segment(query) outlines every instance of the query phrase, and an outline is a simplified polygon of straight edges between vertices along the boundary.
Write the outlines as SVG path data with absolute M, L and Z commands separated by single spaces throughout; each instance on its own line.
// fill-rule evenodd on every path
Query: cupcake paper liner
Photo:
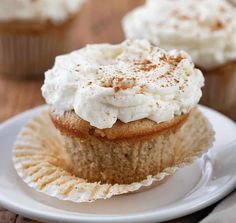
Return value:
M 193 115 L 188 119 L 176 136 L 176 159 L 179 164 L 167 168 L 153 176 L 149 176 L 144 180 L 140 182 L 136 182 L 129 184 L 103 184 L 99 182 L 93 183 L 86 182 L 86 180 L 73 175 L 70 159 L 63 145 L 63 138 L 53 125 L 46 110 L 40 115 L 34 118 L 23 128 L 18 136 L 14 146 L 13 155 L 13 163 L 18 174 L 27 185 L 37 191 L 57 198 L 61 200 L 66 200 L 74 202 L 91 202 L 100 199 L 107 199 L 113 196 L 133 192 L 137 192 L 163 182 L 166 177 L 172 175 L 180 168 L 190 164 L 201 155 L 203 151 L 207 149 L 213 142 L 214 133 L 208 121 L 199 111 L 195 110 Z M 179 162 L 180 158 L 183 162 Z
M 33 77 L 41 74 L 43 77 L 43 73 L 53 64 L 54 58 L 62 50 L 55 44 L 59 42 L 56 35 L 33 36 L 23 35 L 19 36 L 3 35 L 5 36 L 0 35 L 0 73 L 7 77 L 15 76 L 20 78 L 21 77 Z
M 77 29 L 75 26 L 77 18 L 75 18 L 62 25 L 53 25 L 37 30 L 37 26 L 35 31 L 33 27 L 27 28 L 27 25 L 26 25 L 17 31 L 12 30 L 0 31 L 0 74 L 5 77 L 10 78 L 34 78 L 43 77 L 44 72 L 52 66 L 54 62 L 55 57 L 61 54 L 69 52 L 69 51 L 78 47 L 78 43 L 73 40 L 77 37 Z

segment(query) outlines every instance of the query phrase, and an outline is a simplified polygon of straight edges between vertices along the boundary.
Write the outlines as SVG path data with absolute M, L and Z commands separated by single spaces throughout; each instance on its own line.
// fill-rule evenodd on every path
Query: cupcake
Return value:
M 206 130 L 202 132 L 195 131 L 200 122 L 194 122 L 199 113 L 196 106 L 202 94 L 201 89 L 204 83 L 204 79 L 200 70 L 196 69 L 189 55 L 182 51 L 173 50 L 168 52 L 152 45 L 146 40 L 128 40 L 116 45 L 104 44 L 89 45 L 84 48 L 66 55 L 57 57 L 54 67 L 45 73 L 45 81 L 42 87 L 42 93 L 50 107 L 50 117 L 55 127 L 62 135 L 66 152 L 71 158 L 73 174 L 89 182 L 98 182 L 114 184 L 128 184 L 146 179 L 149 176 L 153 176 L 168 168 L 179 165 L 193 150 L 193 146 L 184 151 L 181 143 L 185 141 L 196 143 L 197 139 L 191 142 L 193 135 L 208 135 Z M 209 145 L 209 140 L 204 146 L 197 149 L 206 149 Z M 180 133 L 183 137 L 183 131 L 185 136 L 180 139 Z
M 21 77 L 33 78 L 43 74 L 48 69 L 53 65 L 55 56 L 69 51 L 78 47 L 78 43 L 76 42 L 78 35 L 78 30 L 79 10 L 84 0 L 2 0 L 0 2 L 0 73 L 6 77 L 23 78 Z
M 166 49 L 182 49 L 188 52 L 191 56 L 196 66 L 202 70 L 205 77 L 206 83 L 203 92 L 203 97 L 201 102 L 206 105 L 214 108 L 222 112 L 227 113 L 232 110 L 234 105 L 236 106 L 236 24 L 236 9 L 225 0 L 202 0 L 198 1 L 192 0 L 148 0 L 145 5 L 135 9 L 123 18 L 123 26 L 126 36 L 131 39 L 148 39 L 151 43 Z

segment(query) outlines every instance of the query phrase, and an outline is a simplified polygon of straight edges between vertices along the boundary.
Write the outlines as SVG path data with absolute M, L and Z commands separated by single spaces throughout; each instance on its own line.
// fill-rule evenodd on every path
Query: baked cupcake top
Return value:
M 123 27 L 127 37 L 132 39 L 137 38 L 146 39 L 158 46 L 168 49 L 182 49 L 188 52 L 191 56 L 195 64 L 200 67 L 207 70 L 215 68 L 223 64 L 236 59 L 236 9 L 229 3 L 225 0 L 153 0 L 148 0 L 146 4 L 135 9 L 123 18 Z
M 0 0 L 0 22 L 19 21 L 46 21 L 48 20 L 55 23 L 60 23 L 68 19 L 70 16 L 78 11 L 81 5 L 85 0 Z
M 189 112 L 198 102 L 202 94 L 201 89 L 204 83 L 204 79 L 200 70 L 194 68 L 194 65 L 189 55 L 182 51 L 165 51 L 159 48 L 155 47 L 145 40 L 128 40 L 116 45 L 103 44 L 89 45 L 84 48 L 66 55 L 57 57 L 54 67 L 45 73 L 45 81 L 42 89 L 42 93 L 48 104 L 52 106 L 59 115 L 63 115 L 65 111 L 73 111 L 82 119 L 88 121 L 91 125 L 101 129 L 107 128 L 111 128 L 118 119 L 125 123 L 146 118 L 150 119 L 158 123 L 170 120 L 177 116 Z

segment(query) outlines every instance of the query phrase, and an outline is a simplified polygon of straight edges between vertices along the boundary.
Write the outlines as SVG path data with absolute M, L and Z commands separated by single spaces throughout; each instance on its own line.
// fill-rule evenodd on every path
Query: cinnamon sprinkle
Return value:
M 116 86 L 113 88 L 115 92 L 118 92 L 120 89 L 120 87 Z
M 210 28 L 212 32 L 213 31 L 218 31 L 224 28 L 224 24 L 220 21 L 218 21 Z
M 180 63 L 183 58 L 181 55 L 179 55 L 175 57 L 171 56 L 166 56 L 164 53 L 164 56 L 163 54 L 161 58 L 160 56 L 160 59 L 167 63 L 171 64 L 169 65 L 177 66 L 178 64 L 179 63 Z
M 136 71 L 150 71 L 157 68 L 157 65 L 153 63 L 149 60 L 146 59 L 142 61 L 137 61 L 133 64 L 135 65 L 139 65 L 140 66 L 138 70 L 137 68 Z

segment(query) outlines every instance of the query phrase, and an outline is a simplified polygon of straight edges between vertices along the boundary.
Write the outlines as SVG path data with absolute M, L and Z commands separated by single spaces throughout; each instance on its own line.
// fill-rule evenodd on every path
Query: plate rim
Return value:
M 236 186 L 236 173 L 221 189 L 214 192 L 209 195 L 208 194 L 204 195 L 199 198 L 192 200 L 182 204 L 177 207 L 170 207 L 166 211 L 164 207 L 157 210 L 148 211 L 140 213 L 120 215 L 112 215 L 86 214 L 82 213 L 76 216 L 72 215 L 70 216 L 58 213 L 51 213 L 34 209 L 28 209 L 23 205 L 15 204 L 14 201 L 9 201 L 7 198 L 0 194 L 0 204 L 5 208 L 16 213 L 27 217 L 32 219 L 41 220 L 61 222 L 67 221 L 74 222 L 82 221 L 83 222 L 127 222 L 127 221 L 131 222 L 156 221 L 158 216 L 158 221 L 164 221 L 173 219 L 181 217 L 195 212 L 201 210 L 218 201 L 234 190 Z M 0 124 L 0 132 L 6 127 L 10 125 L 19 119 L 34 115 L 37 112 L 39 112 L 47 107 L 47 105 L 42 105 L 16 115 Z M 221 116 L 221 118 L 226 119 L 236 126 L 236 123 L 229 118 L 225 116 L 219 112 L 207 107 L 202 105 L 198 105 L 201 111 L 207 110 Z

